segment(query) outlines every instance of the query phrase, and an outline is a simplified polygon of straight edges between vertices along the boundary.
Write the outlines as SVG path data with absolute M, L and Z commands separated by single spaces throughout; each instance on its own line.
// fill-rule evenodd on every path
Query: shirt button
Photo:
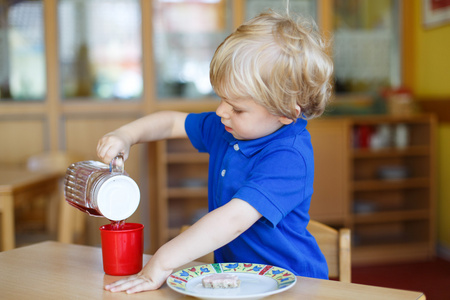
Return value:
M 233 147 L 235 151 L 238 151 L 239 149 L 239 145 L 238 144 L 234 144 L 234 146 Z
M 226 173 L 226 171 L 224 168 L 221 172 L 221 176 L 224 177 Z

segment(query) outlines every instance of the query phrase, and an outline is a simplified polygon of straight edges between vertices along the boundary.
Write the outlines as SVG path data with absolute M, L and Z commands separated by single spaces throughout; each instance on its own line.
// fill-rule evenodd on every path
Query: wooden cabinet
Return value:
M 353 133 L 352 144 L 350 148 L 351 178 L 350 192 L 351 212 L 350 222 L 353 234 L 353 262 L 389 261 L 431 257 L 434 253 L 435 243 L 435 203 L 436 179 L 435 175 L 436 131 L 436 120 L 430 115 L 409 117 L 371 118 L 354 118 L 349 130 Z M 378 149 L 373 149 L 374 145 L 361 145 L 359 133 L 361 129 L 370 131 L 373 140 L 374 131 L 389 129 L 392 140 L 386 148 Z
M 311 218 L 336 227 L 346 226 L 352 230 L 352 258 L 354 263 L 384 262 L 431 257 L 434 253 L 435 241 L 435 185 L 436 119 L 429 114 L 405 117 L 379 116 L 324 118 L 310 121 L 308 125 L 315 153 L 315 173 L 314 192 L 310 212 Z M 151 211 L 152 251 L 156 249 L 178 233 L 182 225 L 191 224 L 207 211 L 207 189 L 208 155 L 197 152 L 186 138 L 158 142 L 150 144 L 150 192 L 152 192 Z M 404 134 L 400 138 L 396 133 Z
M 344 118 L 326 118 L 310 121 L 308 128 L 311 133 L 315 154 L 316 169 L 314 189 L 310 214 L 312 218 L 332 225 L 349 227 L 352 231 L 352 259 L 354 263 L 384 262 L 423 258 L 428 258 L 434 254 L 435 242 L 435 193 L 436 189 L 435 166 L 435 142 L 436 120 L 430 114 L 404 117 L 384 116 L 371 116 Z
M 348 128 L 349 122 L 342 119 L 335 119 L 324 118 L 310 121 L 307 128 L 311 135 L 311 139 L 314 148 L 315 164 L 314 191 L 311 202 L 310 213 L 311 218 L 327 224 L 339 226 L 345 224 L 348 218 L 349 206 L 349 176 L 350 169 L 348 159 L 348 148 L 350 136 Z

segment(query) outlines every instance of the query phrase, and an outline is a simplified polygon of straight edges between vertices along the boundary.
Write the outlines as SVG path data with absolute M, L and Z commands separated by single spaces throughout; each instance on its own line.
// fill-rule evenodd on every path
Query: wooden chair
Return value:
M 337 278 L 342 282 L 351 282 L 351 242 L 350 229 L 344 228 L 338 230 L 316 221 L 310 220 L 307 229 L 315 238 L 319 246 L 327 261 L 329 272 L 329 278 Z
M 31 170 L 43 170 L 54 171 L 60 174 L 61 178 L 60 182 L 61 196 L 58 203 L 51 205 L 47 216 L 49 225 L 49 228 L 57 227 L 57 240 L 64 243 L 73 243 L 84 235 L 85 225 L 85 215 L 65 202 L 63 186 L 63 181 L 67 168 L 73 163 L 85 160 L 85 157 L 77 154 L 68 153 L 61 151 L 56 152 L 46 152 L 29 157 L 27 163 L 27 168 Z

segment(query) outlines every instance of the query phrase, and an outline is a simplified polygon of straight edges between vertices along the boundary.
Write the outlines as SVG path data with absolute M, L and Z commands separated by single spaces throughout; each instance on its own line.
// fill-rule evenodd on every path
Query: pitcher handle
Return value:
M 114 157 L 110 163 L 109 169 L 111 173 L 124 173 L 124 162 L 123 153 L 119 153 L 115 158 Z

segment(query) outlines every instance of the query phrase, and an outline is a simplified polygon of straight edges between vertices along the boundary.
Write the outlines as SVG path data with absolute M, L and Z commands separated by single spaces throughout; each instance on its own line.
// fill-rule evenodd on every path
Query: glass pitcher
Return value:
M 122 155 L 117 155 L 111 162 L 109 166 L 103 163 L 96 161 L 83 161 L 75 163 L 68 167 L 64 181 L 64 192 L 66 201 L 71 205 L 84 212 L 92 216 L 101 217 L 105 217 L 112 221 L 121 221 L 126 219 L 134 213 L 139 205 L 140 197 L 139 187 L 134 180 L 130 178 L 124 170 L 124 160 Z

